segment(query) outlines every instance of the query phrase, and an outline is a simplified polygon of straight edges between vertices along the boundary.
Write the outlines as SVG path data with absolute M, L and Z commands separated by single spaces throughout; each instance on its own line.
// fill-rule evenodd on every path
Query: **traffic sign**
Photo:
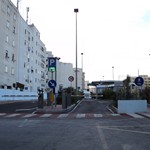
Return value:
M 53 72 L 57 71 L 56 70 L 56 58 L 50 57 L 48 59 L 48 71 Z
M 73 76 L 69 76 L 68 79 L 71 83 L 74 79 L 74 77 Z
M 51 88 L 55 88 L 57 84 L 55 80 L 51 80 L 48 82 L 48 86 Z
M 141 77 L 136 77 L 134 83 L 138 86 L 142 86 L 144 83 L 144 79 Z
M 50 57 L 48 59 L 48 67 L 56 67 L 56 58 Z

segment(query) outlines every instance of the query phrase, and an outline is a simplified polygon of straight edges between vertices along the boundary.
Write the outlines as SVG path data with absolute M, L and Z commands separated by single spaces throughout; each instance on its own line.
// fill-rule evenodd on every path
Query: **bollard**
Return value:
M 41 89 L 42 90 L 38 89 L 38 108 L 43 108 L 44 103 L 43 96 L 43 90 Z
M 47 92 L 47 106 L 50 106 L 51 105 L 50 98 L 50 92 Z
M 67 108 L 67 102 L 66 93 L 64 91 L 62 94 L 62 108 L 65 109 Z

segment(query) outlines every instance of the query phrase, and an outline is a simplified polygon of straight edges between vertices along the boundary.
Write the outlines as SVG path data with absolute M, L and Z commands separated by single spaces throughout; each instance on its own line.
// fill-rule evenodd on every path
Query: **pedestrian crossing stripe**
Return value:
M 44 118 L 52 116 L 52 114 L 44 114 L 39 117 Z
M 61 114 L 56 118 L 64 118 L 68 117 L 68 114 Z
M 0 116 L 4 116 L 8 114 L 5 113 L 0 113 Z
M 74 113 L 68 114 L 30 114 L 14 113 L 10 114 L 4 113 L 0 113 L 0 117 L 9 118 L 16 118 L 14 117 L 23 118 L 35 118 L 33 117 L 38 118 L 38 117 L 41 118 L 59 118 L 57 119 L 66 118 L 78 118 L 78 119 L 82 118 L 80 119 L 85 118 L 100 118 L 111 117 L 115 117 L 128 116 L 134 118 L 140 119 L 145 118 L 150 118 L 150 114 L 149 113 L 145 113 L 135 114 L 129 113 L 125 115 L 126 114 L 72 114 Z
M 76 118 L 84 118 L 85 116 L 85 114 L 78 114 L 77 113 Z
M 28 118 L 38 115 L 36 114 L 28 114 L 24 116 L 21 117 L 24 118 Z
M 94 114 L 94 117 L 103 117 L 103 115 L 101 114 Z
M 5 117 L 9 118 L 19 116 L 21 114 L 12 114 L 5 116 Z
M 127 113 L 127 115 L 131 116 L 135 118 L 145 118 L 143 116 L 136 114 Z

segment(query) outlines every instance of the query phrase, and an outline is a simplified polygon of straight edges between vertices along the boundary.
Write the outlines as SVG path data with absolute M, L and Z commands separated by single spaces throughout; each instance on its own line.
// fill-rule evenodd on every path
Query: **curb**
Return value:
M 59 110 L 46 110 L 37 108 L 37 109 L 34 113 L 42 114 L 45 113 L 60 114 L 61 113 L 67 113 L 73 110 L 74 108 L 77 104 L 72 104 L 72 105 L 65 109 Z

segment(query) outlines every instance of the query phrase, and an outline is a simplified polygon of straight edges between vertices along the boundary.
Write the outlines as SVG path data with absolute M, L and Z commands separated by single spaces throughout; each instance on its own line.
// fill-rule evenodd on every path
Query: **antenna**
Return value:
M 29 7 L 26 8 L 27 14 L 26 22 L 28 23 L 28 19 Z
M 19 2 L 22 0 L 17 0 L 17 9 L 19 9 Z

